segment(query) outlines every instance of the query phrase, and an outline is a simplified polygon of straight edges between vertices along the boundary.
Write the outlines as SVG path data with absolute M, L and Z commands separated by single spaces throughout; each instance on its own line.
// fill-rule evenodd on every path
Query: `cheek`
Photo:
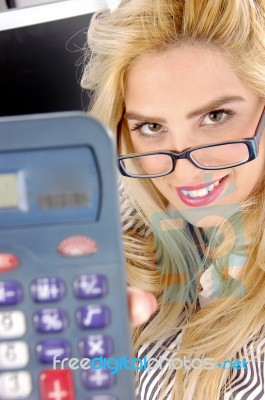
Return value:
M 263 178 L 264 178 L 265 164 L 265 140 L 262 140 L 264 141 L 260 143 L 258 158 L 257 159 L 253 161 L 253 166 L 250 164 L 252 164 L 250 161 L 249 166 L 250 166 L 248 174 L 246 179 L 250 181 L 253 181 L 253 185 L 254 184 L 260 183 Z M 256 163 L 255 167 L 254 163 Z
M 263 178 L 265 170 L 265 136 L 263 136 L 263 142 L 261 147 L 260 145 L 260 149 L 258 159 L 260 159 L 260 163 L 261 167 L 260 170 L 260 174 Z
M 259 146 L 259 154 L 257 160 L 258 164 L 259 162 L 260 170 L 260 174 L 264 174 L 265 168 L 265 132 L 264 130 Z
M 174 192 L 174 190 L 167 180 L 167 176 L 159 178 L 151 178 L 152 183 L 153 183 L 156 188 L 165 199 L 170 203 L 175 204 L 175 207 L 179 209 L 183 207 L 183 205 L 178 197 L 177 193 Z
M 130 137 L 130 141 L 132 145 L 135 152 L 138 153 L 144 152 L 142 150 L 143 145 L 142 147 L 141 145 L 137 139 L 136 134 L 137 136 L 137 133 L 133 134 L 131 132 Z
M 166 185 L 165 181 L 165 177 L 160 177 L 162 178 L 151 178 L 151 180 L 156 188 L 166 197 L 168 197 L 169 189 L 168 185 Z
M 265 159 L 264 150 L 259 153 L 258 158 L 249 163 L 245 164 L 241 171 L 236 174 L 236 184 L 238 191 L 240 195 L 240 201 L 244 201 L 254 190 L 262 181 L 264 179 L 265 163 Z
M 151 178 L 151 180 L 155 187 L 157 187 L 158 189 L 161 187 L 162 181 L 161 183 L 162 179 L 160 178 Z

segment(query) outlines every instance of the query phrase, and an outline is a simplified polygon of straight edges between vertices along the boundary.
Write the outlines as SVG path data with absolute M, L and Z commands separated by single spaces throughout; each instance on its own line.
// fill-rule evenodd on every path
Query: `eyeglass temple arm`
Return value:
M 119 156 L 120 150 L 120 146 L 121 136 L 121 132 L 122 118 L 121 118 L 117 126 L 116 141 L 116 151 Z
M 262 134 L 265 128 L 265 108 L 264 106 L 263 111 L 261 115 L 260 120 L 258 124 L 258 129 L 255 136 L 256 139 L 258 144 L 259 144 Z

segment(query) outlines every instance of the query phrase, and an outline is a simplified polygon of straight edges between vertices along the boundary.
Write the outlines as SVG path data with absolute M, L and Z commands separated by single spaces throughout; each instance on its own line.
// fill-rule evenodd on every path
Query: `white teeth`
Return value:
M 198 196 L 204 196 L 208 194 L 208 189 L 206 188 L 202 188 L 204 189 L 197 190 Z
M 188 195 L 191 197 L 198 197 L 198 191 L 192 191 L 188 192 Z
M 181 190 L 182 193 L 187 196 L 188 194 L 191 197 L 201 197 L 206 195 L 210 192 L 218 185 L 219 185 L 220 181 L 216 181 L 216 182 L 212 184 L 205 188 L 199 190 L 189 191 L 185 190 Z

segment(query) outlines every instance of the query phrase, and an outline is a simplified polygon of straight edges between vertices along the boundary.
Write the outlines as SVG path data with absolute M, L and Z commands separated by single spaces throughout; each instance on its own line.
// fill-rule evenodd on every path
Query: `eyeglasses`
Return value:
M 119 169 L 122 175 L 133 178 L 152 178 L 164 176 L 173 172 L 175 168 L 177 159 L 187 159 L 195 166 L 204 170 L 215 170 L 232 168 L 249 162 L 257 158 L 258 154 L 260 140 L 265 127 L 265 107 L 264 107 L 253 137 L 216 143 L 202 146 L 188 148 L 179 154 L 173 151 L 156 151 L 138 154 L 132 154 L 122 155 L 117 157 Z M 118 150 L 119 148 L 120 125 L 118 128 Z

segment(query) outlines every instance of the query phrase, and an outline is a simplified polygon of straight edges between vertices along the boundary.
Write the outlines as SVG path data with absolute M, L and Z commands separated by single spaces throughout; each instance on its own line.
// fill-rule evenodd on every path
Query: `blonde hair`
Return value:
M 149 179 L 133 179 L 121 177 L 121 201 L 124 230 L 124 243 L 129 284 L 154 293 L 158 300 L 158 312 L 145 324 L 133 330 L 134 354 L 144 342 L 153 342 L 164 337 L 173 336 L 182 329 L 184 333 L 177 356 L 211 357 L 216 360 L 237 359 L 241 348 L 249 341 L 258 346 L 260 337 L 264 337 L 265 323 L 265 179 L 227 220 L 212 235 L 205 257 L 201 260 L 187 229 L 160 229 L 160 221 L 173 216 L 166 212 L 168 203 Z M 169 48 L 187 45 L 206 46 L 225 54 L 239 78 L 263 100 L 265 99 L 265 0 L 123 0 L 114 12 L 106 9 L 94 14 L 88 33 L 88 57 L 82 80 L 82 87 L 91 90 L 93 94 L 89 114 L 105 122 L 116 134 L 119 123 L 122 131 L 120 149 L 124 154 L 132 151 L 126 124 L 120 122 L 124 109 L 124 95 L 126 88 L 126 73 L 139 56 L 165 51 Z M 219 368 L 207 371 L 195 369 L 187 371 L 181 369 L 175 374 L 172 400 L 187 400 L 191 385 L 196 383 L 195 400 L 219 399 L 229 385 L 228 371 Z M 227 260 L 222 254 L 229 254 L 234 238 L 234 233 L 243 227 L 246 236 L 252 239 L 252 247 L 247 246 L 247 260 L 240 274 L 240 280 L 245 290 L 244 296 L 239 296 L 235 288 L 225 284 Z M 215 268 L 223 277 L 223 295 L 202 309 L 196 310 L 196 299 L 190 297 L 199 270 L 209 265 L 209 259 L 214 262 Z M 175 326 L 178 316 L 187 309 L 187 302 L 191 303 L 192 312 L 181 325 Z M 164 400 L 169 373 L 161 389 L 160 398 Z M 226 239 L 218 246 L 213 245 L 219 236 L 221 231 Z

